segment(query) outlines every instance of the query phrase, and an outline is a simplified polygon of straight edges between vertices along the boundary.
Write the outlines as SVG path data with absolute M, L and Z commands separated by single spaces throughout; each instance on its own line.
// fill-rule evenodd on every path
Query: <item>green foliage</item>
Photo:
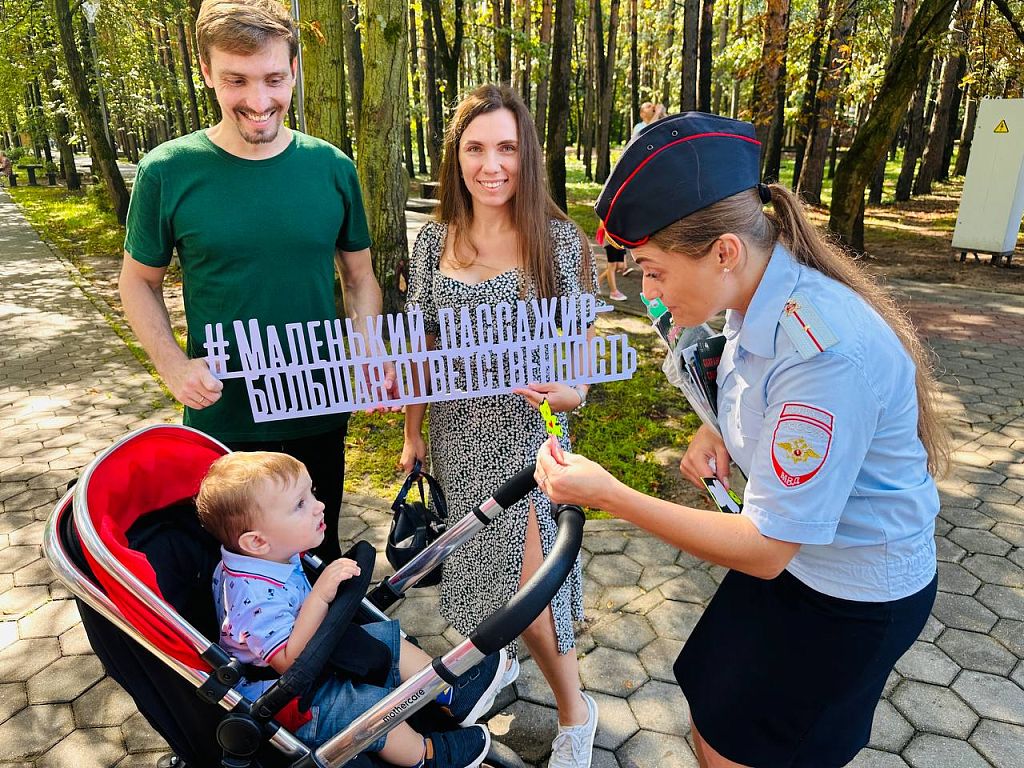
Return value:
M 588 403 L 574 424 L 574 450 L 596 461 L 628 486 L 656 496 L 666 491 L 668 473 L 678 471 L 675 466 L 665 466 L 656 459 L 656 452 L 666 448 L 683 450 L 700 424 L 699 418 L 691 412 L 679 392 L 667 382 L 661 370 L 664 349 L 653 333 L 630 334 L 631 345 L 638 349 L 639 367 L 631 380 L 605 383 L 594 387 L 588 397 Z

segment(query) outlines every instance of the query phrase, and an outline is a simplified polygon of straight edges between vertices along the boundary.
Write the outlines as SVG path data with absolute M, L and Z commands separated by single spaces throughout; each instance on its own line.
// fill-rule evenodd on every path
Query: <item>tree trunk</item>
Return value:
M 342 148 L 344 112 L 341 105 L 343 60 L 345 53 L 343 42 L 344 34 L 342 16 L 345 12 L 345 7 L 334 0 L 305 0 L 302 11 L 305 30 L 301 37 L 303 49 L 304 83 L 304 106 L 307 133 L 331 143 L 338 148 Z
M 578 98 L 572 100 L 577 110 L 576 122 L 577 128 L 577 159 L 582 160 L 585 181 L 594 181 L 592 164 L 595 133 L 593 117 L 600 87 L 601 72 L 603 68 L 602 17 L 601 0 L 590 0 L 589 4 L 586 33 L 586 49 L 583 55 L 588 65 L 584 68 L 577 67 L 575 74 L 576 82 L 574 92 L 578 95 L 582 90 L 582 101 Z M 574 57 L 578 60 L 581 58 L 578 52 Z M 583 78 L 582 88 L 578 81 Z
M 574 0 L 554 0 L 554 17 L 550 83 L 550 102 L 548 112 L 546 152 L 546 167 L 549 186 L 554 200 L 563 210 L 567 210 L 565 152 L 567 141 L 569 108 L 570 58 L 574 21 Z
M 961 125 L 959 117 L 964 91 L 960 84 L 967 69 L 966 55 L 962 53 L 958 56 L 960 77 L 956 85 L 950 111 L 950 117 L 945 144 L 936 180 L 944 182 L 949 180 L 950 169 L 955 143 L 960 134 Z
M 767 180 L 778 181 L 781 169 L 782 147 L 783 135 L 785 127 L 785 109 L 787 98 L 787 71 L 788 39 L 790 20 L 790 15 L 788 11 L 789 0 L 784 0 L 788 10 L 784 13 L 783 27 L 781 34 L 781 59 L 776 80 L 774 96 L 775 104 L 770 129 L 767 136 L 767 141 L 763 155 L 764 159 L 763 178 Z
M 929 131 L 928 139 L 913 189 L 913 195 L 930 194 L 933 182 L 938 178 L 948 176 L 948 163 L 943 167 L 945 156 L 947 135 L 951 133 L 957 118 L 957 113 L 954 109 L 956 95 L 966 62 L 965 58 L 957 52 L 951 52 L 944 62 L 937 99 Z M 965 45 L 970 33 L 973 4 L 973 0 L 960 0 L 958 14 L 959 18 L 951 24 L 951 31 L 958 39 L 958 46 Z M 957 30 L 958 25 L 963 32 Z
M 784 81 L 783 75 L 787 46 L 790 5 L 790 0 L 768 0 L 765 18 L 764 34 L 759 66 L 755 75 L 752 111 L 752 120 L 757 138 L 762 144 L 762 163 L 767 156 L 766 147 L 773 119 L 776 113 L 778 98 L 777 94 L 780 81 Z
M 158 28 L 160 34 L 162 57 L 167 73 L 167 85 L 169 93 L 174 103 L 175 109 L 174 117 L 178 136 L 183 135 L 188 132 L 188 126 L 185 115 L 184 106 L 181 96 L 181 90 L 177 64 L 171 43 L 167 17 L 165 12 L 161 9 L 160 16 L 160 24 Z
M 897 180 L 894 200 L 902 202 L 910 199 L 912 187 L 918 161 L 923 151 L 925 139 L 924 116 L 930 77 L 919 85 L 914 94 L 907 117 L 907 138 L 899 176 Z M 931 67 L 930 59 L 927 66 Z
M 194 83 L 190 52 L 187 42 L 187 34 L 182 16 L 184 9 L 177 14 L 177 38 L 188 102 L 190 123 L 189 127 L 191 131 L 199 130 L 201 124 L 199 114 L 197 96 Z
M 818 114 L 812 129 L 796 191 L 807 201 L 815 205 L 820 205 L 824 172 L 836 106 L 843 76 L 848 60 L 841 52 L 846 45 L 853 26 L 855 5 L 838 0 L 833 13 L 833 30 L 826 59 L 826 70 L 818 95 Z
M 525 105 L 530 109 L 532 97 L 532 55 L 531 51 L 532 29 L 532 0 L 517 0 L 520 21 L 519 32 L 521 40 L 518 46 L 518 65 L 513 73 L 513 78 L 518 78 L 517 89 Z
M 542 146 L 546 146 L 546 138 L 549 97 L 549 90 L 550 70 L 547 77 L 542 77 L 537 87 L 536 121 L 539 138 Z M 542 51 L 548 51 L 551 42 L 553 11 L 552 0 L 542 0 L 542 10 L 540 36 L 540 43 Z
M 894 0 L 889 51 L 885 66 L 889 66 L 909 23 L 909 16 L 906 12 L 907 6 L 903 0 Z M 888 158 L 884 156 L 877 164 L 869 185 L 868 202 L 872 204 L 880 204 L 882 200 L 884 189 L 885 172 Z M 890 148 L 894 158 L 896 153 L 898 139 L 898 134 Z
M 961 177 L 966 174 L 977 117 L 978 106 L 979 100 L 969 91 L 968 96 L 968 103 L 962 129 L 954 174 Z
M 731 95 L 730 100 L 730 117 L 734 119 L 738 118 L 741 87 L 744 79 L 739 76 L 733 78 Z M 739 0 L 736 21 L 736 32 L 739 37 L 745 38 L 744 29 L 744 0 Z
M 700 16 L 701 0 L 683 0 L 683 40 L 681 70 L 680 109 L 684 112 L 696 109 L 696 99 L 698 64 L 698 53 L 700 29 Z
M 106 140 L 101 116 L 92 99 L 92 95 L 89 91 L 80 53 L 75 40 L 71 12 L 67 0 L 53 0 L 55 20 L 63 51 L 71 87 L 78 109 L 79 115 L 92 151 L 98 162 L 97 170 L 103 179 L 119 222 L 125 223 L 128 208 L 129 194 L 123 178 L 120 173 L 113 150 Z
M 795 192 L 800 177 L 808 142 L 808 134 L 817 117 L 818 85 L 821 69 L 822 42 L 826 32 L 829 16 L 830 0 L 818 0 L 818 13 L 815 23 L 815 28 L 809 53 L 809 59 L 801 108 L 796 127 L 794 171 L 791 187 Z
M 630 75 L 631 97 L 631 127 L 641 120 L 639 112 L 640 106 L 640 87 L 638 41 L 637 0 L 630 0 Z
M 453 34 L 450 46 L 443 23 L 440 0 L 423 0 L 423 13 L 429 17 L 432 25 L 437 58 L 441 65 L 445 85 L 443 98 L 446 110 L 452 109 L 458 103 L 460 82 L 459 76 L 464 34 L 464 17 L 463 8 L 464 0 L 454 0 L 453 9 Z
M 430 168 L 431 178 L 436 180 L 439 172 L 443 142 L 443 133 L 442 104 L 436 74 L 436 51 L 433 38 L 432 24 L 424 8 L 422 18 L 424 41 L 424 65 L 427 115 L 426 132 L 427 153 L 430 159 Z
M 511 0 L 491 0 L 494 44 L 494 58 L 497 69 L 497 79 L 499 83 L 511 85 L 512 73 L 511 34 Z
M 187 26 L 189 43 L 194 55 L 193 63 L 200 61 L 200 57 L 198 49 L 194 24 L 201 8 L 202 0 L 188 0 L 190 13 Z M 214 124 L 220 121 L 222 114 L 213 89 L 206 86 L 204 80 L 203 87 L 206 108 L 210 115 L 209 123 Z
M 718 30 L 717 43 L 717 55 L 721 57 L 728 43 L 728 34 L 730 23 L 731 0 L 726 0 L 723 10 Z M 713 79 L 712 94 L 712 104 L 711 111 L 715 114 L 722 114 L 723 108 L 723 90 L 721 81 Z M 713 72 L 709 61 L 709 72 Z M 811 42 L 813 46 L 817 40 Z
M 671 51 L 674 49 L 676 28 L 676 13 L 677 5 L 674 1 L 669 4 L 669 15 L 668 19 L 664 50 Z M 666 67 L 662 78 L 661 95 L 661 100 L 666 106 L 671 103 L 671 67 Z
M 698 55 L 697 109 L 706 112 L 711 111 L 711 100 L 713 65 L 714 11 L 714 0 L 701 0 L 701 13 Z M 728 21 L 722 21 L 723 25 Z
M 402 166 L 402 148 L 408 98 L 406 72 L 408 5 L 404 0 L 363 0 L 364 17 L 368 22 L 364 28 L 366 66 L 362 94 L 362 112 L 358 124 L 363 128 L 357 135 L 360 159 L 358 169 L 371 234 L 374 244 L 374 271 L 383 294 L 383 312 L 388 313 L 400 312 L 403 307 L 408 255 L 405 207 L 408 195 L 408 181 Z
M 170 138 L 168 129 L 167 116 L 167 111 L 164 107 L 163 91 L 160 83 L 151 77 L 147 80 L 150 93 L 150 98 L 157 108 L 152 124 L 154 131 L 156 144 L 163 143 Z M 159 72 L 160 66 L 154 42 L 153 30 L 151 24 L 145 24 L 144 35 L 147 57 L 152 66 L 151 73 Z
M 1006 19 L 1015 35 L 1023 46 L 1024 44 L 1024 27 L 1015 16 L 1006 0 L 994 0 L 994 3 L 1001 14 Z
M 47 35 L 51 42 L 48 42 L 48 58 L 44 74 L 48 99 L 54 105 L 54 132 L 61 163 L 62 172 L 68 190 L 72 191 L 81 189 L 81 180 L 74 161 L 74 153 L 70 143 L 71 129 L 67 116 L 63 92 L 57 81 L 58 73 L 56 58 L 58 51 L 52 44 L 51 32 L 48 28 Z
M 617 56 L 617 32 L 619 21 L 620 0 L 609 0 L 609 8 L 607 42 L 607 50 L 599 60 L 598 81 L 598 105 L 596 181 L 603 184 L 610 172 L 610 134 L 611 130 L 615 74 L 615 63 Z M 600 0 L 595 0 L 595 5 L 600 13 Z M 599 36 L 596 42 L 598 47 L 603 45 Z
M 419 70 L 419 50 L 417 34 L 417 24 L 414 6 L 410 5 L 409 10 L 409 73 L 415 107 L 413 114 L 416 125 L 415 131 L 416 135 L 418 169 L 420 174 L 427 174 L 424 122 L 424 112 Z
M 361 134 L 360 127 L 365 74 L 361 35 L 359 24 L 359 7 L 354 0 L 341 0 L 341 14 L 343 37 L 343 48 L 346 61 L 345 73 L 351 101 L 354 129 L 357 139 L 357 150 L 361 152 L 362 148 L 358 146 L 358 138 Z
M 858 250 L 863 250 L 863 238 L 854 239 L 854 226 L 857 215 L 863 204 L 864 190 L 872 168 L 885 153 L 902 120 L 915 85 L 925 75 L 934 41 L 948 26 L 956 0 L 923 0 L 884 78 L 873 105 L 872 113 L 858 132 L 849 150 L 837 170 L 834 182 L 829 227 L 839 238 Z

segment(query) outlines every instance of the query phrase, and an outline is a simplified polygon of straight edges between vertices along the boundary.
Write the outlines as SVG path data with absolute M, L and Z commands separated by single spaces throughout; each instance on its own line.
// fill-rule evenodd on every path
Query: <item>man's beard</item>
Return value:
M 247 143 L 253 145 L 269 144 L 275 141 L 283 124 L 283 116 L 277 119 L 272 126 L 268 125 L 262 132 L 251 132 L 245 126 L 245 119 L 242 115 L 238 115 L 236 122 L 237 128 L 242 139 Z

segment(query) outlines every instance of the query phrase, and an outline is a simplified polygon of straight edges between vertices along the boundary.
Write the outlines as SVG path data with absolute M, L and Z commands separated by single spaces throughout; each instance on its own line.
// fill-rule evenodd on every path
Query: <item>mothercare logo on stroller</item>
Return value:
M 246 670 L 214 641 L 219 635 L 213 604 L 212 573 L 219 559 L 219 546 L 197 523 L 193 498 L 210 464 L 228 451 L 221 443 L 185 426 L 158 426 L 136 431 L 100 455 L 53 510 L 44 537 L 44 552 L 56 574 L 76 597 L 89 640 L 108 673 L 132 696 L 141 713 L 187 764 L 194 766 L 229 764 L 236 766 L 373 766 L 381 763 L 362 751 L 403 721 L 426 716 L 425 708 L 448 684 L 518 636 L 548 604 L 574 564 L 582 539 L 583 516 L 578 508 L 564 507 L 559 514 L 557 542 L 540 570 L 507 605 L 486 619 L 470 637 L 416 674 L 314 751 L 293 734 L 300 699 L 319 683 L 349 620 L 375 620 L 424 574 L 417 562 L 432 568 L 448 553 L 533 489 L 533 465 L 527 467 L 404 568 L 363 598 L 373 567 L 373 547 L 361 541 L 351 554 L 361 563 L 364 578 L 347 581 L 331 605 L 326 619 L 294 664 L 257 701 L 250 701 L 236 689 Z M 495 741 L 483 764 L 496 767 L 522 765 L 518 758 Z M 316 559 L 306 564 L 316 576 Z

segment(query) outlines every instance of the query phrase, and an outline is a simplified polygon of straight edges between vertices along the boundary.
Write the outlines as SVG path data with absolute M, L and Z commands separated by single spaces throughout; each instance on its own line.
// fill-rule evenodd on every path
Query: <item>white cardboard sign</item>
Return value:
M 589 293 L 574 297 L 556 297 L 459 309 L 439 309 L 439 332 L 433 350 L 428 350 L 422 312 L 417 307 L 401 313 L 368 317 L 366 333 L 356 330 L 351 319 L 332 319 L 286 324 L 283 339 L 276 326 L 262 326 L 257 319 L 232 321 L 240 370 L 227 370 L 232 356 L 222 323 L 206 324 L 204 347 L 209 368 L 219 379 L 244 378 L 255 423 L 359 410 L 504 394 L 533 382 L 579 384 L 632 378 L 638 359 L 625 334 L 587 339 L 587 331 L 599 312 L 611 310 Z M 389 400 L 385 386 L 385 363 L 394 364 L 399 398 Z

